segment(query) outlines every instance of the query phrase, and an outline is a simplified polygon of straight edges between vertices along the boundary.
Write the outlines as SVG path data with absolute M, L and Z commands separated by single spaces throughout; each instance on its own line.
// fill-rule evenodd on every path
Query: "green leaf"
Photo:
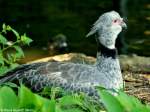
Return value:
M 69 109 L 62 110 L 62 112 L 86 112 L 78 108 L 71 108 Z
M 3 24 L 2 27 L 4 29 L 6 29 L 6 24 Z
M 11 30 L 17 38 L 18 41 L 20 38 L 19 34 L 16 30 L 12 29 Z
M 6 30 L 11 31 L 12 29 L 8 24 L 6 27 Z
M 9 69 L 7 66 L 0 66 L 0 76 L 1 76 L 6 73 Z
M 0 43 L 4 45 L 6 45 L 8 41 L 1 33 L 0 35 Z
M 12 63 L 13 61 L 14 63 L 14 57 L 15 57 L 12 53 L 8 53 L 7 56 L 8 64 Z
M 120 102 L 116 99 L 118 98 L 114 98 L 116 97 L 111 94 L 106 90 L 102 90 L 98 89 L 100 90 L 97 92 L 99 92 L 102 103 L 104 103 L 104 105 L 108 111 L 109 112 L 124 112 L 124 109 Z
M 50 95 L 51 99 L 55 99 L 56 96 L 59 92 L 60 94 L 61 88 L 59 87 L 52 87 L 51 90 Z M 47 89 L 48 89 L 48 88 L 47 87 Z
M 17 108 L 18 103 L 18 99 L 16 95 L 12 89 L 6 86 L 5 86 L 1 88 L 0 89 L 0 109 L 4 109 L 2 108 L 7 109 L 13 109 Z
M 42 108 L 42 112 L 56 112 L 56 101 L 55 100 L 51 100 L 49 101 L 44 103 L 43 107 Z
M 13 69 L 19 66 L 19 64 L 17 63 L 11 63 L 10 65 L 10 69 Z
M 60 100 L 60 104 L 63 106 L 70 105 L 82 105 L 82 103 L 81 99 L 78 98 L 70 95 L 70 97 L 68 94 L 67 96 L 63 96 Z
M 56 110 L 56 101 L 54 99 L 52 100 L 47 99 L 40 96 L 36 94 L 35 94 L 37 101 L 36 102 L 36 106 L 37 104 L 39 108 L 36 109 L 43 111 L 41 112 L 55 112 Z
M 33 93 L 27 88 L 25 86 L 21 85 L 21 87 L 19 91 L 19 103 L 20 101 L 19 106 L 21 108 L 25 108 L 32 109 L 38 111 L 47 112 L 47 111 L 52 109 L 50 105 L 51 105 L 51 104 L 50 100 L 49 100 L 38 95 Z
M 4 64 L 4 59 L 2 58 L 0 58 L 0 66 L 3 66 Z
M 4 65 L 4 58 L 2 52 L 0 50 L 0 65 Z
M 22 44 L 26 44 L 29 45 L 33 40 L 26 36 L 26 34 L 25 34 L 21 36 L 21 41 L 24 43 Z
M 7 33 L 7 31 L 11 31 L 13 29 L 8 25 L 3 24 L 2 27 L 3 28 L 2 32 Z
M 35 109 L 36 107 L 36 98 L 34 94 L 27 88 L 24 86 L 22 84 L 19 90 L 19 97 L 18 95 L 19 99 L 19 107 L 22 108 Z
M 42 109 L 43 105 L 47 105 L 48 104 L 50 100 L 40 96 L 37 94 L 35 94 L 36 100 L 36 105 L 38 105 L 38 108 L 36 109 L 41 109 L 42 112 Z
M 19 58 L 24 57 L 24 53 L 21 47 L 15 45 L 12 47 L 16 49 L 15 50 L 18 52 L 15 54 L 16 58 Z
M 2 26 L 3 31 L 2 29 L 2 32 L 6 33 L 6 25 L 4 23 Z
M 115 97 L 119 100 L 119 101 L 124 107 L 125 109 L 126 107 L 127 111 L 131 111 L 134 107 L 135 106 L 132 101 L 132 98 L 126 94 L 122 92 L 119 92 L 119 95 Z
M 118 96 L 116 96 L 116 97 L 124 107 L 126 111 L 133 112 L 146 112 L 146 111 L 148 108 L 141 103 L 138 99 L 132 96 L 130 96 L 121 91 L 120 91 Z M 150 112 L 150 109 L 149 110 Z

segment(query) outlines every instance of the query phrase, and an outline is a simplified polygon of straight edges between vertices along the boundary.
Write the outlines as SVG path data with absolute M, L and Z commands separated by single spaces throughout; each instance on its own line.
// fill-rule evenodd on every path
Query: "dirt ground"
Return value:
M 119 57 L 121 66 L 124 79 L 125 85 L 125 91 L 127 94 L 135 96 L 140 99 L 143 103 L 147 103 L 150 104 L 150 57 L 142 57 L 134 55 L 129 56 L 125 55 L 120 55 Z M 68 53 L 70 54 L 56 55 L 58 56 L 49 57 L 37 60 L 28 63 L 38 62 L 55 61 L 60 61 L 71 62 L 78 63 L 91 64 L 95 63 L 96 59 L 93 57 L 87 56 L 83 54 L 73 53 Z
M 150 104 L 150 73 L 146 73 L 134 72 L 124 71 L 123 74 L 124 74 L 125 88 L 125 92 L 131 95 L 135 96 L 140 99 L 143 103 L 147 103 Z

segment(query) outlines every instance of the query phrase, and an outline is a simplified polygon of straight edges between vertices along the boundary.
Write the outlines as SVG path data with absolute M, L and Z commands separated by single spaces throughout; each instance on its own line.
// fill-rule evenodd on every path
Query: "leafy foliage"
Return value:
M 27 34 L 19 35 L 19 33 L 8 25 L 3 24 L 2 29 L 2 31 L 0 33 L 0 75 L 1 75 L 18 66 L 18 65 L 17 61 L 21 58 L 24 57 L 24 53 L 21 47 L 20 46 L 24 45 L 28 45 L 32 42 L 32 38 L 31 40 L 30 38 L 25 35 Z M 5 35 L 9 32 L 11 32 L 15 35 L 16 39 L 15 41 L 10 41 L 3 35 Z
M 99 93 L 101 97 L 101 99 L 104 104 L 104 107 L 105 105 L 107 111 L 110 112 L 150 112 L 150 107 L 147 105 L 142 104 L 138 99 L 132 96 L 130 96 L 126 94 L 122 91 L 116 92 L 116 95 L 113 95 L 105 89 L 101 90 L 103 89 L 99 89 Z
M 79 95 L 75 97 L 74 95 L 70 95 L 64 96 L 60 98 L 54 99 L 53 98 L 49 99 L 40 96 L 40 95 L 32 93 L 29 89 L 22 85 L 21 86 L 18 91 L 18 95 L 15 94 L 13 90 L 9 87 L 8 86 L 4 86 L 0 88 L 0 109 L 27 109 L 32 110 L 36 112 L 83 112 L 84 110 L 88 110 L 88 108 L 85 108 L 82 103 L 84 100 Z
M 29 110 L 35 112 L 86 112 L 84 111 L 91 112 L 148 112 L 150 111 L 150 107 L 147 105 L 143 105 L 139 100 L 134 97 L 128 95 L 121 91 L 119 91 L 117 96 L 112 95 L 110 92 L 105 89 L 99 89 L 98 91 L 101 97 L 101 101 L 104 105 L 106 109 L 106 110 L 103 109 L 99 107 L 99 108 L 96 108 L 96 104 L 98 106 L 98 104 L 91 102 L 88 99 L 87 101 L 88 97 L 82 94 L 78 94 L 66 95 L 63 96 L 58 98 L 54 98 L 52 95 L 52 93 L 49 93 L 51 98 L 49 99 L 41 96 L 32 92 L 27 88 L 25 86 L 21 85 L 18 89 L 18 95 L 16 95 L 14 91 L 9 87 L 8 86 L 4 86 L 0 88 L 0 107 L 1 111 L 3 109 L 22 110 Z

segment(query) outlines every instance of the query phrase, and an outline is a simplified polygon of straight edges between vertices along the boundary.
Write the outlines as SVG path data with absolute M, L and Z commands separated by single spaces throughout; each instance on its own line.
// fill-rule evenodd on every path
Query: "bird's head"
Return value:
M 118 13 L 115 11 L 109 11 L 111 12 L 107 12 L 101 15 L 99 18 L 94 24 L 91 30 L 87 35 L 87 37 L 96 33 L 98 33 L 98 39 L 101 44 L 108 48 L 113 49 L 115 48 L 115 42 L 118 35 L 122 30 L 122 29 L 127 27 L 126 23 L 122 20 L 124 19 L 120 17 L 119 13 Z

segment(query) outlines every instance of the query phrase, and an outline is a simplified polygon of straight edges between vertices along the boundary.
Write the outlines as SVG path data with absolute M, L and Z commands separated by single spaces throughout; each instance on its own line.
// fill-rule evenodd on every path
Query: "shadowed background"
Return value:
M 44 48 L 47 48 L 49 40 L 59 34 L 62 34 L 66 36 L 68 44 L 68 50 L 64 52 L 81 52 L 90 55 L 95 56 L 96 52 L 96 45 L 94 37 L 85 38 L 85 36 L 89 31 L 93 24 L 98 18 L 102 13 L 112 10 L 118 11 L 125 19 L 128 25 L 128 30 L 120 34 L 119 38 L 117 41 L 117 46 L 119 49 L 119 53 L 124 54 L 132 54 L 132 53 L 144 56 L 150 56 L 150 0 L 0 0 L 0 24 L 5 23 L 11 26 L 19 32 L 24 33 L 25 32 L 28 36 L 34 40 L 30 47 L 25 48 L 25 54 L 33 58 L 49 56 L 48 49 L 44 50 Z

